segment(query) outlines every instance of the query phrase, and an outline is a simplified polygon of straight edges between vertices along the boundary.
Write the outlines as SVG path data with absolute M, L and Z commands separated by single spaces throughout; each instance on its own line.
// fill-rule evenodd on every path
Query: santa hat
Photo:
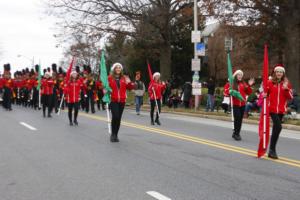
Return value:
M 160 78 L 161 74 L 159 72 L 155 72 L 153 75 L 153 79 L 155 76 L 159 76 Z
M 243 71 L 239 69 L 237 70 L 235 70 L 233 74 L 233 78 L 234 77 L 238 74 L 241 74 L 243 77 Z
M 283 65 L 284 64 L 277 64 L 276 66 L 275 64 L 274 71 L 274 72 L 279 71 L 283 71 L 281 72 L 285 73 L 285 69 Z
M 122 71 L 123 69 L 123 68 L 122 64 L 118 63 L 114 63 L 111 68 L 111 71 L 115 71 L 114 70 L 118 65 L 121 69 Z

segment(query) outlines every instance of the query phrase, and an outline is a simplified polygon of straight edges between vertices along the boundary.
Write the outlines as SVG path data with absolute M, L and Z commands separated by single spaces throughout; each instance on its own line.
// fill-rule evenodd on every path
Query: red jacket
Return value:
M 283 114 L 285 114 L 286 113 L 287 101 L 293 99 L 292 91 L 290 83 L 288 85 L 288 89 L 284 89 L 283 86 L 283 81 L 282 81 L 279 83 L 274 83 L 270 80 L 269 79 L 267 91 L 268 89 L 269 98 L 270 106 L 269 104 L 270 113 Z
M 80 93 L 82 86 L 82 85 L 81 81 L 77 80 L 73 82 L 69 82 L 66 86 L 65 85 L 64 92 L 66 96 L 66 101 L 69 103 L 75 103 L 79 102 L 80 97 Z
M 12 90 L 13 90 L 14 84 L 14 80 L 12 79 L 3 79 L 3 86 Z
M 148 91 L 150 99 L 151 100 L 155 100 L 155 96 L 156 98 L 156 100 L 160 100 L 162 97 L 163 91 L 165 90 L 166 86 L 165 84 L 160 83 L 153 81 L 149 84 Z M 154 88 L 155 94 L 154 96 L 153 90 Z
M 3 78 L 0 78 L 0 89 L 2 89 L 4 85 L 4 81 Z
M 232 97 L 233 105 L 234 106 L 238 106 L 240 107 L 245 106 L 246 103 L 246 96 L 251 94 L 252 92 L 252 88 L 246 83 L 242 81 L 243 82 L 238 82 L 237 87 L 238 85 L 238 90 L 244 99 L 245 101 L 241 101 L 238 99 L 234 97 Z M 224 96 L 229 96 L 230 94 L 230 87 L 229 83 L 225 83 L 227 84 L 224 87 Z
M 15 89 L 20 89 L 24 87 L 24 81 L 22 80 L 14 80 L 14 85 Z
M 41 93 L 43 95 L 52 95 L 53 93 L 53 89 L 54 83 L 52 79 L 42 79 L 41 84 L 41 90 L 42 88 Z
M 112 102 L 125 103 L 126 101 L 127 96 L 126 91 L 127 89 L 130 90 L 134 89 L 135 85 L 134 83 L 130 82 L 131 83 L 126 83 L 125 77 L 121 77 L 120 80 L 120 88 L 117 87 L 117 83 L 113 76 L 110 75 L 108 78 L 109 85 L 112 90 L 111 95 L 111 100 Z

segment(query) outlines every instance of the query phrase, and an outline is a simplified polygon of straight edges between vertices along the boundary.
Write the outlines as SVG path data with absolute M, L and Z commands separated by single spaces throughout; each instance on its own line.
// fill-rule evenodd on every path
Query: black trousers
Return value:
M 150 112 L 151 121 L 154 121 L 154 112 L 156 105 L 156 104 L 155 100 L 150 100 L 151 109 Z M 159 113 L 161 113 L 161 101 L 159 100 L 157 100 L 158 110 L 159 108 Z M 156 114 L 156 119 L 159 119 L 159 115 L 157 111 Z
M 42 95 L 43 111 L 44 116 L 46 113 L 46 108 L 48 108 L 48 115 L 51 114 L 52 110 L 52 95 Z
M 125 103 L 110 102 L 110 108 L 112 116 L 111 122 L 112 134 L 113 135 L 117 136 L 118 135 L 119 127 L 120 129 L 121 120 L 125 105 Z
M 92 90 L 88 90 L 87 92 L 86 105 L 85 104 L 86 108 L 86 112 L 89 112 L 89 108 L 91 104 L 91 112 L 94 113 L 95 113 L 95 107 L 94 103 L 95 105 L 94 99 L 94 95 Z
M 77 121 L 78 112 L 79 108 L 79 103 L 77 102 L 73 103 L 68 103 L 68 113 L 69 121 L 72 122 L 72 114 L 74 108 L 74 121 Z
M 276 151 L 276 145 L 279 138 L 280 132 L 281 134 L 282 126 L 282 122 L 283 114 L 280 114 L 270 113 L 270 115 L 272 119 L 273 122 L 272 133 L 270 145 L 270 149 L 274 151 Z
M 4 87 L 3 100 L 3 106 L 5 109 L 9 109 L 9 110 L 11 109 L 12 97 L 12 90 L 10 88 Z
M 234 134 L 239 135 L 240 135 L 241 128 L 242 124 L 243 117 L 245 109 L 245 106 L 240 107 L 238 106 L 233 106 L 234 123 Z

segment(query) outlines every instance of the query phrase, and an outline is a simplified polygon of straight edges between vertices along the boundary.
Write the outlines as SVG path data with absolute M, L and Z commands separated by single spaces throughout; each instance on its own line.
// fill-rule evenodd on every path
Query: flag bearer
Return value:
M 149 84 L 148 91 L 150 100 L 151 108 L 150 113 L 151 121 L 151 125 L 154 125 L 155 123 L 159 125 L 161 125 L 159 118 L 159 115 L 161 111 L 161 100 L 164 89 L 165 91 L 166 86 L 164 82 L 161 82 L 160 78 L 160 74 L 159 72 L 155 72 L 153 75 L 153 81 Z M 155 106 L 157 110 L 156 113 L 156 117 L 154 122 L 154 114 Z
M 268 92 L 270 104 L 269 105 L 270 113 L 273 123 L 272 133 L 268 157 L 275 159 L 279 159 L 278 158 L 276 151 L 276 146 L 280 133 L 282 129 L 282 121 L 283 117 L 286 112 L 287 101 L 292 99 L 293 97 L 292 92 L 291 85 L 286 76 L 284 66 L 281 64 L 277 64 L 274 68 L 274 69 L 271 80 L 269 80 L 268 85 Z
M 124 75 L 123 72 L 123 66 L 119 63 L 115 63 L 111 68 L 111 73 L 109 77 L 108 78 L 109 85 L 112 90 L 111 93 L 111 99 L 110 108 L 112 116 L 111 124 L 112 132 L 110 139 L 111 142 L 119 142 L 118 135 L 118 133 L 120 126 L 122 115 L 124 109 L 127 96 L 126 94 L 126 90 L 129 89 L 129 90 L 134 89 L 135 85 L 135 84 L 130 81 L 129 77 Z

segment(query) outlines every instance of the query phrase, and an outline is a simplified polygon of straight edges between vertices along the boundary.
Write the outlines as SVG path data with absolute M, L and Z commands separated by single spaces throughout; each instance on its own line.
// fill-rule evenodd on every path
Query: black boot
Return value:
M 73 126 L 73 122 L 71 120 L 69 124 L 71 125 L 69 126 Z
M 271 150 L 270 148 L 268 155 L 268 157 L 274 159 L 278 159 L 278 156 L 275 150 Z
M 156 118 L 155 122 L 157 125 L 161 125 L 160 120 L 159 122 L 159 118 Z
M 77 127 L 78 126 L 78 122 L 75 118 L 74 123 Z
M 48 118 L 52 118 L 51 114 L 49 112 L 48 114 Z
M 110 139 L 110 140 L 112 143 L 119 142 L 118 136 L 115 134 L 111 134 Z
M 153 118 L 151 121 L 151 125 L 155 125 Z
M 233 139 L 237 141 L 241 141 L 242 139 L 240 135 L 241 134 L 238 134 L 234 132 L 232 136 Z

